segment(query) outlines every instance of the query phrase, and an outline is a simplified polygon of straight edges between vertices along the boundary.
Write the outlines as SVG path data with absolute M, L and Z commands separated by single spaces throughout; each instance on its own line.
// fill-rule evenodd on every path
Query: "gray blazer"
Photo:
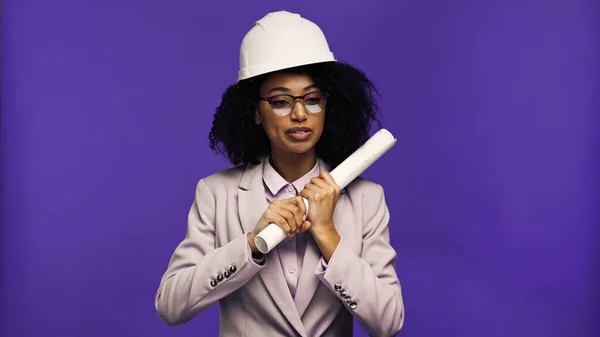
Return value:
M 382 186 L 359 177 L 344 189 L 338 200 L 333 219 L 341 240 L 325 269 L 320 252 L 312 238 L 307 246 L 295 298 L 290 295 L 276 249 L 268 253 L 264 265 L 253 262 L 245 233 L 251 232 L 268 206 L 263 183 L 261 164 L 222 170 L 201 180 L 197 184 L 194 202 L 189 213 L 186 236 L 175 250 L 155 296 L 156 309 L 161 318 L 171 326 L 185 323 L 218 301 L 220 312 L 220 337 L 328 336 L 352 336 L 353 316 L 371 336 L 395 336 L 404 324 L 404 307 L 400 284 L 395 271 L 396 252 L 389 244 L 389 215 Z

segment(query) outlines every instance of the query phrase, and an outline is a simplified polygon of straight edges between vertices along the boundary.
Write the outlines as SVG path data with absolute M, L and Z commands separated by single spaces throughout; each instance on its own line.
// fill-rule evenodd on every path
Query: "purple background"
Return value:
M 424 337 L 539 336 L 600 336 L 600 195 L 600 99 L 600 5 L 594 0 L 444 1 L 303 1 L 284 5 L 279 1 L 156 2 L 137 0 L 68 1 L 14 0 L 3 3 L 3 66 L 1 140 L 1 251 L 0 336 L 7 336 L 128 336 L 216 336 L 219 324 L 216 306 L 182 327 L 169 327 L 158 318 L 153 305 L 154 295 L 174 247 L 185 235 L 186 220 L 197 180 L 229 165 L 209 150 L 207 138 L 213 114 L 224 88 L 236 80 L 239 42 L 253 22 L 272 10 L 298 11 L 322 27 L 337 58 L 363 68 L 381 89 L 384 125 L 399 138 L 398 145 L 364 175 L 384 185 L 392 217 L 392 241 L 399 254 L 397 265 L 406 303 L 406 326 L 400 335 Z

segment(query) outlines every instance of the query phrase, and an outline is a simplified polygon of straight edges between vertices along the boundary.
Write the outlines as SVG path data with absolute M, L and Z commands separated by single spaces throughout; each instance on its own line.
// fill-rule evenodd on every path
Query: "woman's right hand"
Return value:
M 279 200 L 274 200 L 265 211 L 252 232 L 248 236 L 248 242 L 253 254 L 259 253 L 254 241 L 255 237 L 265 228 L 271 223 L 278 225 L 286 234 L 287 238 L 293 238 L 296 233 L 307 231 L 310 227 L 310 223 L 305 220 L 306 208 L 302 196 L 297 196 L 289 199 Z

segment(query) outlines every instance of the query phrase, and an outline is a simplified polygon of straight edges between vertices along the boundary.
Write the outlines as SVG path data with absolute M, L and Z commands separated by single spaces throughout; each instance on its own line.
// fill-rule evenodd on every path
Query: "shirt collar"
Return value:
M 289 184 L 274 168 L 270 163 L 270 158 L 268 155 L 265 159 L 263 166 L 263 180 L 265 184 L 271 193 L 275 195 L 284 187 Z M 298 192 L 302 190 L 306 184 L 308 184 L 312 178 L 317 176 L 321 173 L 320 170 L 320 161 L 318 157 L 316 162 L 312 169 L 304 175 L 292 183 L 295 188 Z

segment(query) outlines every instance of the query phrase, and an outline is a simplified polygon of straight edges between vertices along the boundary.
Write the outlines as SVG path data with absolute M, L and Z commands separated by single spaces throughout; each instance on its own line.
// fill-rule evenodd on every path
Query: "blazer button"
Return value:
M 229 270 L 225 270 L 224 273 L 225 278 L 229 278 L 231 275 L 230 271 Z
M 351 301 L 349 305 L 351 309 L 356 309 L 357 307 L 357 303 L 355 301 Z
M 211 279 L 210 283 L 211 287 L 216 287 L 217 285 L 217 280 L 215 278 L 211 278 Z
M 235 265 L 233 264 L 232 264 L 229 269 L 231 273 L 235 273 L 237 269 Z
M 217 276 L 217 281 L 221 282 L 221 280 L 222 282 L 224 278 L 222 273 L 218 273 Z
M 339 292 L 340 291 L 342 287 L 340 283 L 335 283 L 334 288 L 335 290 Z
M 349 296 L 348 295 L 346 290 L 342 290 L 340 293 L 341 296 L 345 298 Z

